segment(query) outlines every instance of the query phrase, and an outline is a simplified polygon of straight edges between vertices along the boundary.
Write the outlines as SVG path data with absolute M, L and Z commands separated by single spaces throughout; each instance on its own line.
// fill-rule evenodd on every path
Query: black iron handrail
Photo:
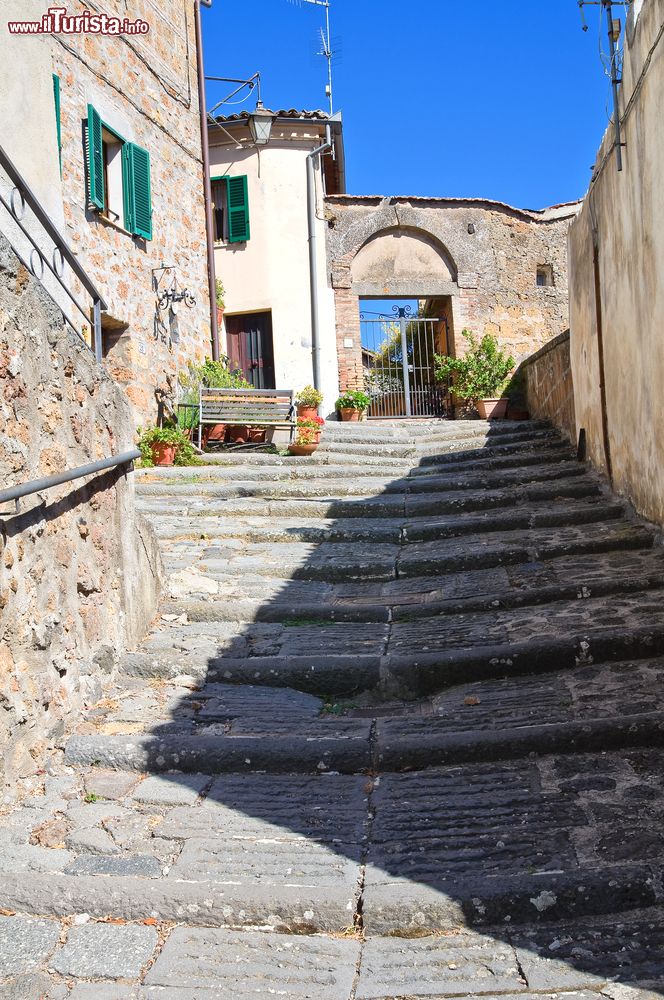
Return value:
M 98 473 L 105 470 L 123 465 L 128 465 L 142 456 L 138 448 L 126 452 L 60 473 L 32 481 L 0 491 L 0 504 L 16 501 L 17 505 L 19 500 L 26 496 L 42 492 L 53 487 Z
M 8 176 L 13 186 L 8 202 L 0 191 L 0 202 L 32 246 L 29 261 L 24 261 L 19 252 L 23 264 L 41 281 L 46 266 L 73 304 L 93 328 L 94 353 L 98 361 L 102 361 L 101 312 L 107 309 L 104 299 L 75 256 L 62 235 L 49 217 L 32 190 L 4 150 L 0 145 L 0 165 Z M 30 207 L 42 228 L 54 244 L 50 262 L 22 221 L 26 204 Z M 62 279 L 65 261 L 92 299 L 92 318 L 75 297 Z M 87 342 L 77 329 L 68 321 L 87 346 Z

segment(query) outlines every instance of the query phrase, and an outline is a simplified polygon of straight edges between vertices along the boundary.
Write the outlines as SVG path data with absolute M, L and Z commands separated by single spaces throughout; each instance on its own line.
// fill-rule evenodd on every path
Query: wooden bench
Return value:
M 288 428 L 292 432 L 295 425 L 294 390 L 230 389 L 200 388 L 198 442 L 200 449 L 202 445 L 202 425 L 222 424 Z

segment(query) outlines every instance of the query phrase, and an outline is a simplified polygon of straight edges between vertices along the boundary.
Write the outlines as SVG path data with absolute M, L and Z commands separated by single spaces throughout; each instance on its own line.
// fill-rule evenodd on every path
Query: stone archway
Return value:
M 332 281 L 335 298 L 337 347 L 339 363 L 339 382 L 342 391 L 349 388 L 364 388 L 364 378 L 359 301 L 361 297 L 393 298 L 444 299 L 448 300 L 459 293 L 457 266 L 447 248 L 432 234 L 418 227 L 401 225 L 383 228 L 373 233 L 344 255 L 343 259 L 333 262 Z

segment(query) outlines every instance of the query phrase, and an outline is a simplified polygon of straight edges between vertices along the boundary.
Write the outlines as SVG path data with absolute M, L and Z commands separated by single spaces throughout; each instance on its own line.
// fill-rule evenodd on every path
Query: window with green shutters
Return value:
M 150 168 L 150 156 L 147 151 L 132 143 L 125 143 L 122 150 L 123 162 L 123 175 L 125 226 L 129 231 L 148 240 L 152 240 L 152 214 Z
M 150 241 L 153 237 L 152 222 L 151 177 L 150 154 L 138 145 L 126 141 L 100 118 L 99 114 L 92 105 L 88 105 L 88 193 L 89 203 L 94 206 L 106 217 L 117 223 L 122 219 L 125 229 L 132 234 Z
M 104 155 L 103 143 L 102 124 L 101 117 L 92 105 L 88 105 L 87 135 L 88 149 L 88 186 L 89 202 L 103 212 L 105 206 Z
M 55 110 L 58 151 L 60 170 L 62 173 L 62 147 L 61 124 L 60 78 L 54 73 L 52 77 L 53 83 L 53 87 Z
M 225 180 L 226 184 L 228 216 L 228 241 L 232 243 L 245 242 L 250 239 L 250 227 L 247 176 L 239 176 L 231 177 L 227 176 Z

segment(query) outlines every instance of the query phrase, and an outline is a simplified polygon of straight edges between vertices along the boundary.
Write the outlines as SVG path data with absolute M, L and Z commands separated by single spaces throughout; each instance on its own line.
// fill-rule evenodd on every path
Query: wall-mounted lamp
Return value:
M 255 111 L 249 116 L 249 125 L 252 136 L 256 145 L 265 145 L 269 143 L 271 135 L 273 123 L 275 116 L 273 112 L 264 108 L 262 101 L 258 100 Z
M 208 113 L 208 121 L 212 124 L 218 126 L 222 131 L 226 131 L 214 116 L 218 109 L 227 103 L 244 89 L 248 88 L 251 94 L 255 88 L 257 92 L 257 101 L 255 111 L 248 114 L 248 123 L 254 143 L 259 146 L 267 145 L 271 136 L 272 127 L 275 115 L 264 107 L 261 96 L 261 80 L 260 73 L 256 73 L 246 80 L 213 76 L 205 76 L 206 81 L 234 83 L 239 84 L 228 95 L 214 105 Z
M 192 308 L 196 303 L 196 297 L 186 289 L 180 291 L 175 288 L 166 289 L 159 297 L 158 300 L 159 309 L 165 310 L 170 306 L 171 308 L 179 303 L 184 302 L 187 307 Z
M 196 303 L 196 297 L 186 288 L 180 289 L 178 284 L 177 273 L 175 266 L 162 263 L 160 267 L 153 269 L 153 288 L 156 294 L 158 309 L 164 311 L 168 309 L 175 315 L 177 313 L 179 304 L 183 303 L 191 309 Z

